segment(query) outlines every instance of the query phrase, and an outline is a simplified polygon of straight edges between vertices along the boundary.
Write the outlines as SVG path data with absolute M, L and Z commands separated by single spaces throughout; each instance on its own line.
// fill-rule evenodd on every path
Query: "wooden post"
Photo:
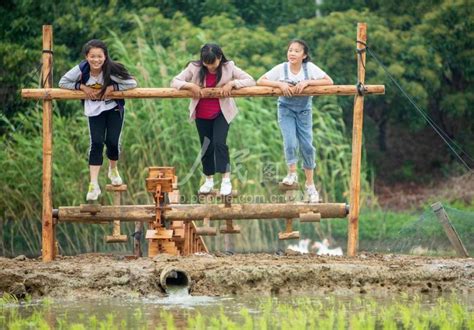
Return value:
M 52 204 L 52 100 L 43 100 L 43 168 L 42 191 L 42 261 L 47 262 L 54 260 L 55 242 L 54 226 L 52 214 L 53 209 Z M 43 25 L 42 77 L 41 83 L 43 88 L 52 88 L 52 71 L 53 64 L 52 47 L 53 41 L 51 25 Z
M 352 141 L 351 181 L 350 186 L 350 208 L 348 218 L 348 243 L 347 254 L 350 256 L 356 256 L 358 245 L 358 225 L 360 206 L 360 182 L 361 160 L 363 121 L 363 109 L 364 95 L 356 95 L 354 102 L 353 124 Z M 366 23 L 358 23 L 357 36 L 357 50 L 364 49 L 367 38 L 367 27 Z M 364 85 L 365 79 L 365 72 L 366 52 L 362 51 L 358 57 L 358 82 Z
M 293 226 L 293 218 L 287 218 L 286 220 L 286 224 L 285 231 L 283 232 L 279 232 L 278 235 L 279 240 L 298 239 L 300 238 L 300 234 L 299 231 L 293 231 L 292 224 Z M 296 198 L 295 193 L 298 189 L 298 185 L 296 184 L 292 186 L 288 186 L 281 183 L 279 184 L 280 190 L 284 190 L 285 194 L 285 203 L 290 204 L 294 203 L 294 202 Z
M 112 235 L 106 235 L 105 238 L 106 243 L 126 243 L 128 240 L 128 235 L 121 235 L 121 223 L 119 219 L 113 221 L 113 231 Z M 115 206 L 121 205 L 121 194 L 127 190 L 127 185 L 116 185 L 108 184 L 106 187 L 106 191 L 109 191 L 113 193 L 113 202 Z
M 469 257 L 469 255 L 459 236 L 457 232 L 451 223 L 447 214 L 445 210 L 440 202 L 437 202 L 431 205 L 432 209 L 436 215 L 450 241 L 456 252 L 457 256 L 462 257 Z

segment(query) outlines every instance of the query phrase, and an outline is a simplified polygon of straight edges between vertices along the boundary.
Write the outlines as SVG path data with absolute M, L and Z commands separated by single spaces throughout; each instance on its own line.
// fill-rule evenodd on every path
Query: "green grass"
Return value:
M 360 213 L 359 222 L 359 250 L 370 252 L 411 254 L 418 248 L 420 255 L 443 256 L 454 256 L 455 252 L 443 228 L 429 204 L 418 210 L 398 211 L 383 210 L 379 208 L 363 208 Z M 474 228 L 472 224 L 474 213 L 470 208 L 458 203 L 453 205 L 462 209 L 457 209 L 446 203 L 442 203 L 453 225 L 470 255 L 474 255 Z M 314 237 L 320 240 L 325 237 L 331 238 L 334 245 L 341 246 L 345 249 L 347 242 L 347 221 L 340 219 L 321 220 L 319 225 L 306 224 L 301 226 L 301 232 L 306 237 Z M 318 228 L 315 234 L 314 228 Z

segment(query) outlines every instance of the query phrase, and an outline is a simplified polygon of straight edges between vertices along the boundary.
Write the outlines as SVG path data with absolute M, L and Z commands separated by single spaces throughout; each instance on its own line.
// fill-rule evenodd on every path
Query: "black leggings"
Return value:
M 120 112 L 117 107 L 103 112 L 96 116 L 88 117 L 89 124 L 90 140 L 89 165 L 102 165 L 103 161 L 103 152 L 104 142 L 107 147 L 106 155 L 109 160 L 119 160 L 119 149 L 120 137 L 124 118 L 124 111 Z
M 229 151 L 226 142 L 229 126 L 230 126 L 221 112 L 219 116 L 212 120 L 198 118 L 195 120 L 201 143 L 201 159 L 203 167 L 203 173 L 207 176 L 214 175 L 216 172 L 221 173 L 225 173 L 230 172 L 230 168 Z

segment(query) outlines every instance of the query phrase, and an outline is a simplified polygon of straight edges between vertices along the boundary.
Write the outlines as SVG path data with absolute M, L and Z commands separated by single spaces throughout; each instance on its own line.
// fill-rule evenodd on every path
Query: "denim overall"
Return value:
M 315 149 L 312 143 L 313 139 L 312 124 L 312 96 L 301 96 L 287 97 L 283 96 L 278 98 L 278 121 L 283 137 L 285 157 L 287 165 L 296 164 L 298 160 L 297 153 L 298 146 L 303 159 L 303 167 L 306 169 L 315 169 Z M 288 63 L 284 63 L 284 71 L 285 81 L 289 82 L 288 67 Z M 303 63 L 304 77 L 305 81 L 309 79 L 307 67 L 307 63 Z

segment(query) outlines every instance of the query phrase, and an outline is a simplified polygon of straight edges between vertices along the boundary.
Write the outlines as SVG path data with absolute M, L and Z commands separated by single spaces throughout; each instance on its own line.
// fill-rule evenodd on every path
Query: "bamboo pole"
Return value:
M 125 91 L 114 91 L 107 97 L 112 99 L 151 98 L 188 98 L 192 97 L 191 92 L 186 90 L 177 90 L 173 88 L 137 88 Z M 43 89 L 22 89 L 21 94 L 23 98 L 28 99 L 86 99 L 85 93 L 81 91 L 52 88 L 45 88 Z M 357 88 L 353 85 L 333 85 L 329 86 L 310 86 L 306 87 L 301 96 L 320 95 L 357 95 Z M 236 97 L 250 97 L 248 96 L 262 97 L 281 96 L 282 92 L 279 88 L 255 86 L 253 87 L 248 87 L 232 90 L 231 96 Z M 385 89 L 384 85 L 367 85 L 367 94 L 385 94 Z M 203 97 L 209 97 L 213 98 L 220 97 L 221 88 L 205 88 L 203 91 Z
M 47 262 L 52 261 L 55 256 L 55 243 L 54 226 L 52 214 L 52 100 L 43 99 L 43 167 L 42 190 L 42 261 Z M 51 25 L 43 25 L 43 41 L 42 64 L 42 79 L 41 83 L 43 87 L 47 89 L 52 87 L 52 68 L 53 64 L 52 49 L 53 38 Z
M 169 204 L 162 214 L 162 219 L 170 221 L 185 221 L 202 220 L 208 217 L 210 221 L 241 219 L 241 220 L 262 219 L 299 218 L 301 214 L 306 214 L 312 212 L 321 214 L 321 218 L 343 218 L 347 216 L 347 205 L 343 203 L 325 203 L 311 204 L 305 203 L 288 205 L 286 204 L 234 204 L 229 207 L 218 204 L 211 204 L 207 205 L 199 204 Z M 155 218 L 155 205 L 122 205 L 120 206 L 101 206 L 97 212 L 91 213 L 84 212 L 80 207 L 61 207 L 55 214 L 59 222 L 83 222 L 98 223 L 112 221 L 118 219 L 122 221 L 153 221 Z
M 356 256 L 358 245 L 358 225 L 360 206 L 360 182 L 361 160 L 362 141 L 363 121 L 363 108 L 364 96 L 362 95 L 356 94 L 354 102 L 353 124 L 352 141 L 351 181 L 350 186 L 350 208 L 348 218 L 348 241 L 347 254 L 350 256 Z M 357 50 L 364 49 L 367 38 L 367 27 L 366 23 L 358 23 L 357 30 Z M 365 69 L 366 53 L 364 50 L 358 57 L 358 81 L 364 85 L 365 80 Z M 360 43 L 359 41 L 363 42 L 364 44 Z

